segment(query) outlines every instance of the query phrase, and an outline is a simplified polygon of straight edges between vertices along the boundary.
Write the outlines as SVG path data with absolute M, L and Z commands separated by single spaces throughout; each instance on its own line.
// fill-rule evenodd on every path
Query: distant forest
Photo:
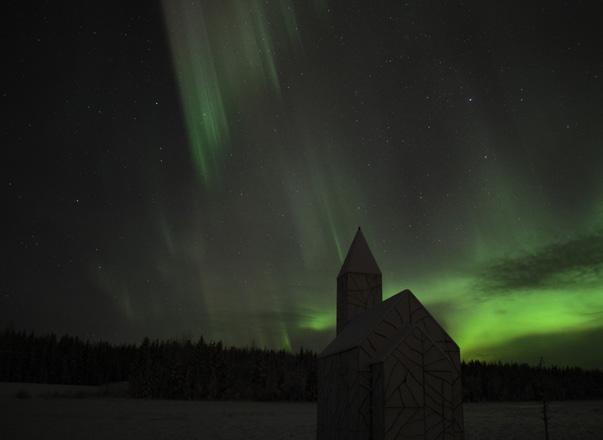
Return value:
M 143 398 L 231 400 L 270 400 L 313 401 L 317 398 L 316 353 L 304 350 L 295 353 L 263 349 L 226 347 L 220 342 L 180 340 L 154 341 L 146 339 L 139 345 L 114 345 L 104 342 L 92 342 L 69 336 L 58 337 L 53 334 L 42 336 L 7 329 L 0 333 L 0 381 L 87 385 L 100 385 L 113 382 L 129 381 L 130 396 Z M 536 367 L 525 364 L 490 363 L 473 361 L 462 364 L 464 401 L 520 401 L 541 399 L 544 394 L 548 400 L 603 399 L 603 371 L 577 368 Z

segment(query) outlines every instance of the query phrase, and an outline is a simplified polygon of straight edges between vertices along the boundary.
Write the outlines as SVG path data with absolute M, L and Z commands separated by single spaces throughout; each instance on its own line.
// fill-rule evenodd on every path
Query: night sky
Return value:
M 0 279 L 0 325 L 40 332 L 67 333 L 115 342 L 139 342 L 143 338 L 203 337 L 240 346 L 320 349 L 334 336 L 336 276 L 357 227 L 361 226 L 383 273 L 385 298 L 409 287 L 460 344 L 464 359 L 524 361 L 603 368 L 603 30 L 595 1 L 417 1 L 252 0 L 194 1 L 166 0 L 162 2 L 10 2 L 4 7 L 2 82 L 2 261 Z

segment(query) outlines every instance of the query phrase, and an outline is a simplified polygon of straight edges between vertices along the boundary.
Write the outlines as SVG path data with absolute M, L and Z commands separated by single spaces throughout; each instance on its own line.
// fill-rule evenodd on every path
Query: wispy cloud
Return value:
M 563 242 L 542 247 L 530 253 L 514 257 L 500 259 L 490 263 L 479 271 L 478 278 L 478 286 L 480 290 L 500 293 L 549 287 L 566 287 L 572 285 L 584 285 L 603 282 L 603 229 L 587 235 L 582 236 Z

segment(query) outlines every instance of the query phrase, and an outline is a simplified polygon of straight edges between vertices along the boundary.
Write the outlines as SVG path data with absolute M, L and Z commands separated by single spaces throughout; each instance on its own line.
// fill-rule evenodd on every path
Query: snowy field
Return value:
M 87 388 L 85 393 L 76 393 L 71 397 L 47 397 L 51 395 L 64 395 L 51 386 L 32 386 L 17 399 L 15 394 L 24 388 L 18 384 L 1 384 L 0 389 L 0 440 L 21 439 L 92 439 L 159 439 L 182 440 L 186 439 L 221 440 L 263 439 L 315 440 L 315 405 L 307 403 L 211 402 L 165 401 L 91 397 Z M 543 425 L 540 416 L 541 407 L 535 403 L 484 403 L 465 405 L 466 440 L 481 439 L 544 439 Z M 591 402 L 553 402 L 550 406 L 550 439 L 602 440 L 603 436 L 603 401 Z M 69 387 L 70 394 L 77 388 Z

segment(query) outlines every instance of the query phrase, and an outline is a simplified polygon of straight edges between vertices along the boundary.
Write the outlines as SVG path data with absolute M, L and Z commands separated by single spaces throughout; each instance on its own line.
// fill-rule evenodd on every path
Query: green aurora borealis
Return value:
M 281 86 L 275 60 L 275 39 L 284 40 L 289 51 L 300 50 L 301 42 L 294 6 L 291 0 L 282 0 L 271 4 L 256 0 L 214 3 L 208 2 L 166 1 L 162 2 L 184 112 L 192 156 L 200 176 L 207 185 L 218 170 L 221 157 L 228 144 L 229 136 L 228 111 L 248 95 L 260 93 L 270 93 L 281 96 Z
M 31 167 L 28 156 L 12 156 L 7 199 L 14 216 L 7 240 L 14 255 L 1 289 L 0 321 L 41 331 L 64 331 L 119 341 L 138 340 L 145 336 L 220 339 L 229 344 L 319 350 L 334 335 L 336 276 L 355 231 L 360 224 L 382 271 L 385 298 L 409 287 L 459 343 L 464 358 L 537 362 L 541 355 L 550 363 L 603 367 L 603 350 L 590 345 L 603 337 L 603 61 L 600 55 L 601 33 L 586 7 L 545 2 L 524 7 L 412 2 L 372 6 L 367 2 L 234 0 L 211 2 L 165 0 L 152 6 L 128 6 L 116 16 L 79 9 L 85 28 L 68 28 L 47 46 L 77 44 L 91 48 L 72 72 L 50 71 L 42 94 L 34 88 L 24 107 L 40 94 L 51 112 L 27 120 L 27 110 L 15 112 L 8 138 L 15 146 L 57 145 Z M 24 91 L 37 73 L 27 65 L 11 88 Z M 28 123 L 43 129 L 27 135 L 17 129 Z M 25 53 L 47 59 L 31 47 L 23 40 Z M 40 175 L 53 184 L 45 188 L 35 179 Z M 52 107 L 58 96 L 65 96 L 65 106 Z M 76 44 L 67 39 L 79 32 L 85 34 Z

